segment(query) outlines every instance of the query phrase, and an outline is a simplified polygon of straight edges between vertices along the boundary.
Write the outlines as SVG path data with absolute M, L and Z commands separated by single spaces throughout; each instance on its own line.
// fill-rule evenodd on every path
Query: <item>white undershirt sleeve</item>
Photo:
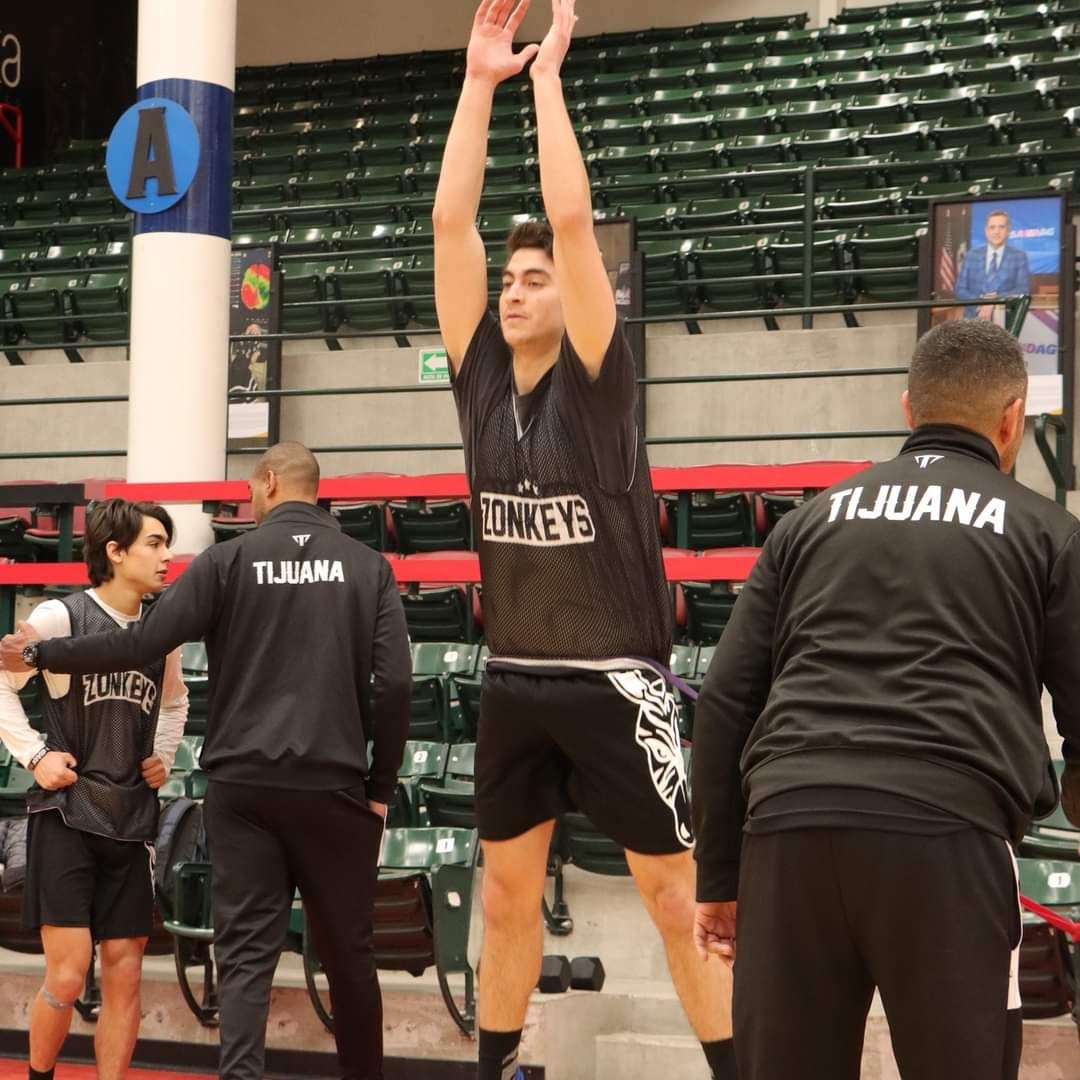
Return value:
M 32 728 L 25 713 L 18 691 L 30 681 L 34 673 L 14 673 L 3 671 L 0 675 L 0 739 L 19 763 L 25 768 L 31 759 L 45 744 L 43 736 Z M 70 617 L 67 609 L 59 600 L 50 600 L 37 606 L 27 620 L 34 628 L 42 640 L 71 636 Z M 55 699 L 66 695 L 70 684 L 70 676 L 47 673 L 43 676 L 50 696 Z
M 162 760 L 167 770 L 171 770 L 175 756 L 177 746 L 183 734 L 188 715 L 188 691 L 182 676 L 181 649 L 176 649 L 167 656 L 163 681 L 162 697 L 154 743 L 154 753 Z

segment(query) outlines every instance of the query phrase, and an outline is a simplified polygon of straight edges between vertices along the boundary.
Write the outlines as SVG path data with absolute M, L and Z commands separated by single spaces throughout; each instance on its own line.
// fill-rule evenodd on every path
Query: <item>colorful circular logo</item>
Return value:
M 269 266 L 263 263 L 256 263 L 247 267 L 243 275 L 240 291 L 241 303 L 250 310 L 260 310 L 266 308 L 269 302 L 270 296 L 271 274 Z

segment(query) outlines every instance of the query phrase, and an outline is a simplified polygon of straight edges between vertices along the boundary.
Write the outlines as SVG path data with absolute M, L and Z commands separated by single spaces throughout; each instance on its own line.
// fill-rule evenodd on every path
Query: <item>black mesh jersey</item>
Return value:
M 666 664 L 670 656 L 671 608 L 663 565 L 657 513 L 643 437 L 635 417 L 637 386 L 632 354 L 621 327 L 617 327 L 597 381 L 592 382 L 565 335 L 557 362 L 528 395 L 514 395 L 511 352 L 493 315 L 486 313 L 475 333 L 453 384 L 464 444 L 481 569 L 485 634 L 494 658 L 583 662 L 641 656 Z
M 68 827 L 120 840 L 152 841 L 156 838 L 158 807 L 156 794 L 143 780 L 140 763 L 153 753 L 165 663 L 164 657 L 144 669 L 111 674 L 72 676 L 67 696 L 55 700 L 42 688 L 48 749 L 68 751 L 76 758 L 77 782 L 69 787 L 55 791 L 32 790 L 27 797 L 30 812 L 59 808 Z M 118 625 L 85 591 L 62 599 L 69 612 L 72 637 L 116 630 Z

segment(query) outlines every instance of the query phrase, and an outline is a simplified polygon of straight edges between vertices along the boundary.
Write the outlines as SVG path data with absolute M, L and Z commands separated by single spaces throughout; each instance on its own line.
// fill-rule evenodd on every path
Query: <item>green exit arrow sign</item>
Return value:
M 419 358 L 418 379 L 419 383 L 439 383 L 450 384 L 450 371 L 448 358 L 445 349 L 419 349 Z

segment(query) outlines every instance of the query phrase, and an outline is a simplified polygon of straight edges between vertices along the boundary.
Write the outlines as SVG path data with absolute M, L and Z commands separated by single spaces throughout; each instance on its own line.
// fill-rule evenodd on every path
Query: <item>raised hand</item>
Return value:
M 536 55 L 539 47 L 534 44 L 525 46 L 520 52 L 514 53 L 512 40 L 528 9 L 530 0 L 483 0 L 476 14 L 467 51 L 467 76 L 499 83 L 521 72 L 527 62 Z
M 15 673 L 23 673 L 33 670 L 23 662 L 22 655 L 24 648 L 33 641 L 39 640 L 40 636 L 30 623 L 24 622 L 19 622 L 16 633 L 5 636 L 0 642 L 0 670 L 6 670 Z
M 578 20 L 575 11 L 575 0 L 552 0 L 552 24 L 541 44 L 530 74 L 533 78 L 544 75 L 558 75 L 570 45 L 573 29 Z

